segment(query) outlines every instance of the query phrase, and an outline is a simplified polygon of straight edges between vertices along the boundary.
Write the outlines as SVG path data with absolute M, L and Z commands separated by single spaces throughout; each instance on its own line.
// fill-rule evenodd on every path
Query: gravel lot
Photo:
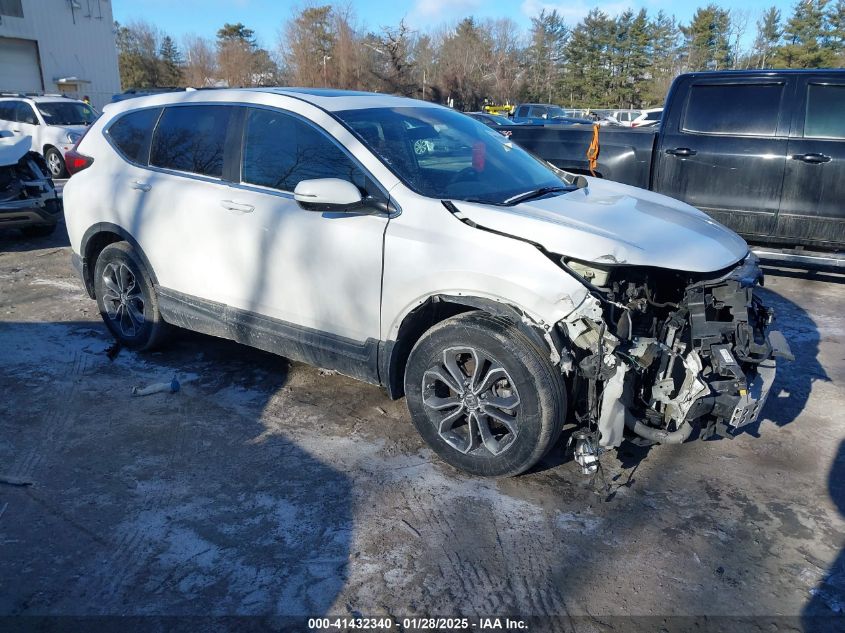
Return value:
M 35 615 L 236 615 L 291 616 L 353 615 L 530 616 L 532 630 L 611 631 L 637 628 L 674 630 L 669 616 L 767 616 L 754 630 L 838 630 L 845 619 L 845 291 L 842 278 L 769 272 L 764 293 L 798 359 L 782 366 L 762 421 L 737 438 L 647 449 L 629 445 L 602 458 L 613 491 L 608 499 L 595 494 L 559 444 L 536 471 L 507 481 L 473 479 L 439 462 L 414 433 L 403 401 L 390 402 L 381 389 L 221 340 L 184 332 L 162 351 L 146 355 L 122 351 L 113 362 L 105 354 L 112 341 L 73 270 L 63 225 L 50 240 L 23 240 L 16 231 L 0 232 L 0 475 L 34 482 L 27 487 L 0 484 L 0 616 Z M 183 383 L 181 392 L 133 399 L 129 390 L 175 376 Z M 661 616 L 655 622 L 618 616 Z

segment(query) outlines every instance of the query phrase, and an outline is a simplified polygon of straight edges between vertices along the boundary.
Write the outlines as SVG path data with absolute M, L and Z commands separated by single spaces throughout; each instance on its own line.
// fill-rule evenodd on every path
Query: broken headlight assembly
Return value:
M 755 255 L 749 253 L 744 260 L 726 270 L 705 274 L 623 265 L 602 265 L 561 258 L 561 266 L 577 278 L 591 291 L 584 303 L 558 325 L 565 343 L 562 353 L 562 369 L 571 376 L 576 420 L 583 426 L 598 431 L 601 447 L 619 446 L 626 428 L 648 441 L 677 444 L 689 438 L 695 425 L 701 426 L 701 436 L 729 435 L 758 418 L 774 379 L 776 358 L 793 358 L 781 332 L 769 330 L 774 315 L 753 292 L 764 280 Z

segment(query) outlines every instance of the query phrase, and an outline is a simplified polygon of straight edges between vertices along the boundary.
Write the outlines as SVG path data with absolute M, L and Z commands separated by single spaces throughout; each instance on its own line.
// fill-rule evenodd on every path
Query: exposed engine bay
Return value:
M 780 332 L 768 330 L 774 315 L 754 293 L 754 288 L 764 280 L 755 255 L 749 253 L 742 262 L 727 270 L 704 274 L 631 266 L 602 266 L 561 259 L 561 264 L 588 287 L 590 294 L 577 310 L 558 325 L 568 340 L 561 353 L 561 369 L 572 377 L 572 394 L 577 422 L 598 434 L 599 447 L 619 447 L 626 427 L 646 441 L 677 444 L 688 439 L 697 424 L 701 437 L 726 436 L 758 419 L 775 376 L 776 356 L 792 360 L 791 350 Z

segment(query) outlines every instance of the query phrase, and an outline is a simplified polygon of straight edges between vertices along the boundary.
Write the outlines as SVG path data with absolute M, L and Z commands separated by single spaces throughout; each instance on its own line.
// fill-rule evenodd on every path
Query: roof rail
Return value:
M 31 91 L 32 92 L 6 91 L 0 91 L 0 96 L 7 97 L 17 97 L 21 98 L 42 96 L 51 97 L 59 97 L 71 99 L 75 99 L 76 98 L 66 94 L 58 93 L 37 92 Z

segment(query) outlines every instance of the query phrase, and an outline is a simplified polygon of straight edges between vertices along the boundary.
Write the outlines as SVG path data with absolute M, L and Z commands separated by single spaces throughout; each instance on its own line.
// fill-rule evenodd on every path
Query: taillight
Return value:
M 80 153 L 76 150 L 90 129 L 89 125 L 71 149 L 65 153 L 65 164 L 67 170 L 70 176 L 88 167 L 94 162 L 93 158 Z
M 75 148 L 66 152 L 65 157 L 65 163 L 67 170 L 71 176 L 88 167 L 94 162 L 94 158 L 78 153 Z

